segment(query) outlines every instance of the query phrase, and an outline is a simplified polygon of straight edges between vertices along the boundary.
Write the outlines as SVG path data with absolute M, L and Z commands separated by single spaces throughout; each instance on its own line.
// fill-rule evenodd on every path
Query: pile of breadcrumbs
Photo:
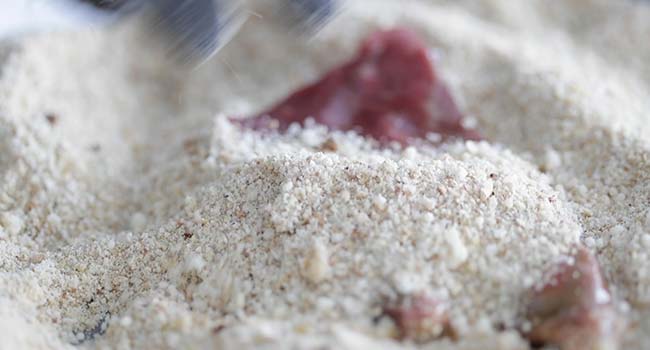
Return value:
M 133 24 L 101 32 L 51 34 L 3 44 L 0 53 L 0 349 L 276 349 L 529 349 L 527 311 L 534 289 L 553 265 L 575 254 L 576 247 L 584 246 L 597 258 L 617 313 L 625 320 L 626 330 L 618 341 L 621 349 L 644 349 L 650 341 L 650 141 L 650 6 L 636 1 L 568 0 L 563 2 L 494 0 L 353 0 L 337 19 L 309 43 L 260 18 L 253 17 L 234 41 L 209 62 L 192 72 L 174 66 L 146 48 L 141 31 Z M 368 32 L 397 25 L 410 27 L 426 40 L 469 124 L 481 131 L 486 140 L 387 148 L 353 133 L 331 132 L 319 125 L 295 126 L 283 135 L 245 130 L 231 122 L 230 116 L 254 114 L 349 58 Z M 425 332 L 409 333 L 399 316 L 404 303 L 426 303 L 435 299 L 446 319 Z

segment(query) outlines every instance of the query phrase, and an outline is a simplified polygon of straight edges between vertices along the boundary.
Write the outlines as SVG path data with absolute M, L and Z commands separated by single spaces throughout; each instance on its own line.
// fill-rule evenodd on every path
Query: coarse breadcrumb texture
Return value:
M 330 26 L 307 43 L 287 33 L 283 26 L 255 17 L 214 60 L 191 72 L 164 61 L 147 42 L 136 23 L 101 32 L 59 33 L 2 44 L 0 58 L 0 349 L 147 349 L 151 348 L 242 349 L 530 349 L 518 331 L 531 327 L 524 318 L 530 288 L 540 283 L 549 266 L 573 253 L 580 243 L 597 255 L 618 310 L 629 323 L 621 349 L 644 349 L 650 341 L 650 84 L 650 6 L 635 1 L 567 0 L 563 2 L 494 0 L 404 1 L 354 0 Z M 360 40 L 374 30 L 399 25 L 412 27 L 431 45 L 438 67 L 472 125 L 489 141 L 384 148 L 353 133 L 330 132 L 314 123 L 278 136 L 243 130 L 228 119 L 234 115 L 253 115 L 352 56 Z M 398 340 L 396 324 L 382 311 L 388 301 L 424 293 L 444 303 L 455 335 L 420 343 Z

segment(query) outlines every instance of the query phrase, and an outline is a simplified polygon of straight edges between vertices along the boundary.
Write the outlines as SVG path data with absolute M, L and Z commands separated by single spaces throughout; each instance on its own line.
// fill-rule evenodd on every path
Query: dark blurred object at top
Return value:
M 112 10 L 121 8 L 121 7 L 125 4 L 130 1 L 128 0 L 81 0 L 81 1 L 89 3 L 95 6 L 96 7 L 104 9 L 110 9 Z

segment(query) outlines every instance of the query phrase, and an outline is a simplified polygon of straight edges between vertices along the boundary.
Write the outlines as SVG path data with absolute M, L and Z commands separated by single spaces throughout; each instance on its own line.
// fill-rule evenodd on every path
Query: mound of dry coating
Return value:
M 535 0 L 515 4 L 508 0 L 408 2 L 358 0 L 312 43 L 301 43 L 266 21 L 252 20 L 237 39 L 214 60 L 194 72 L 182 72 L 142 50 L 137 29 L 126 27 L 105 33 L 62 34 L 29 39 L 1 51 L 0 62 L 0 339 L 15 348 L 85 349 L 208 348 L 316 348 L 527 349 L 531 347 L 517 331 L 526 329 L 532 286 L 576 244 L 582 244 L 598 259 L 611 296 L 610 306 L 630 321 L 621 346 L 626 349 L 643 349 L 648 342 L 650 286 L 650 219 L 648 208 L 650 169 L 647 114 L 650 77 L 647 38 L 650 10 L 635 2 L 600 0 L 566 1 L 559 5 Z M 437 66 L 469 124 L 485 132 L 486 142 L 454 142 L 439 147 L 377 148 L 375 142 L 347 132 L 329 132 L 322 126 L 289 127 L 285 135 L 266 135 L 242 130 L 221 115 L 252 115 L 353 57 L 357 46 L 368 33 L 397 25 L 412 27 L 438 55 Z M 409 327 L 391 307 L 406 308 L 422 294 L 444 307 L 451 333 L 416 324 L 417 333 L 403 332 Z
M 577 242 L 579 229 L 560 201 L 548 201 L 558 195 L 553 189 L 530 180 L 527 169 L 504 169 L 478 159 L 461 162 L 448 157 L 426 161 L 352 161 L 333 155 L 316 154 L 291 157 L 276 155 L 215 170 L 223 173 L 207 187 L 187 197 L 179 216 L 161 232 L 98 242 L 92 246 L 72 248 L 75 254 L 63 253 L 60 258 L 66 269 L 92 271 L 86 283 L 100 287 L 85 298 L 68 294 L 73 301 L 100 295 L 111 301 L 110 313 L 126 309 L 127 318 L 143 313 L 142 304 L 132 302 L 139 295 L 157 295 L 161 302 L 185 305 L 170 323 L 186 317 L 190 325 L 203 318 L 222 321 L 204 327 L 231 326 L 230 313 L 287 321 L 308 333 L 327 330 L 334 324 L 346 324 L 370 333 L 385 331 L 384 337 L 390 337 L 391 329 L 379 330 L 373 324 L 385 300 L 416 293 L 433 293 L 449 304 L 452 321 L 460 331 L 482 318 L 512 323 L 520 307 L 517 301 L 543 270 L 545 262 Z M 106 335 L 107 339 L 124 332 L 143 332 L 140 328 L 124 330 L 119 319 Z M 146 319 L 143 323 L 160 333 L 168 324 Z M 101 256 L 111 257 L 117 263 L 103 268 Z

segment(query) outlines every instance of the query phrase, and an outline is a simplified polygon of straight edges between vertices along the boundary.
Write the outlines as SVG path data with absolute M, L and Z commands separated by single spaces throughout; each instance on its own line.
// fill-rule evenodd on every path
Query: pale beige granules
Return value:
M 112 32 L 57 35 L 31 39 L 7 50 L 0 79 L 0 288 L 0 347 L 13 348 L 104 348 L 398 348 L 415 346 L 390 340 L 395 331 L 389 319 L 378 318 L 384 301 L 401 293 L 428 292 L 449 303 L 452 322 L 462 336 L 458 343 L 443 340 L 419 346 L 426 349 L 526 349 L 528 345 L 513 331 L 498 333 L 496 328 L 520 326 L 528 289 L 549 265 L 580 241 L 598 254 L 618 304 L 631 320 L 649 318 L 645 306 L 650 300 L 650 218 L 648 98 L 650 49 L 642 44 L 650 30 L 650 10 L 628 1 L 574 0 L 548 6 L 546 1 L 354 1 L 333 25 L 308 44 L 287 35 L 283 29 L 262 20 L 252 20 L 238 38 L 212 62 L 186 74 L 143 50 L 136 30 L 126 26 Z M 279 137 L 240 131 L 226 117 L 253 113 L 349 57 L 365 34 L 376 28 L 404 23 L 418 30 L 433 46 L 440 70 L 471 119 L 491 142 L 450 144 L 437 149 L 425 147 L 383 151 L 355 135 L 332 133 L 314 125 Z M 625 348 L 643 349 L 650 326 L 633 322 Z M 90 341 L 90 329 L 107 331 Z

